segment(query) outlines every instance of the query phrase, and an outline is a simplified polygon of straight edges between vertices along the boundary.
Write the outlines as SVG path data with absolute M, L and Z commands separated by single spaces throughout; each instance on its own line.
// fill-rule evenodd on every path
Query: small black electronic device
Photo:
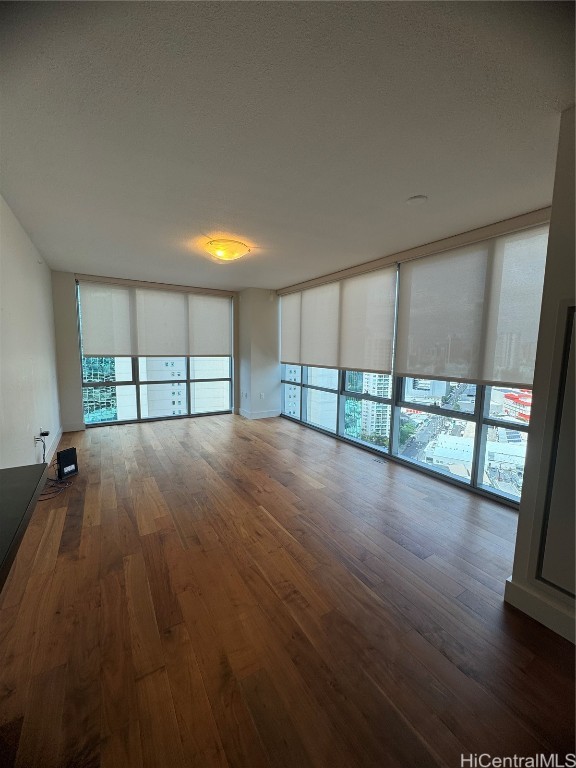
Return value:
M 59 480 L 63 480 L 71 476 L 78 474 L 78 467 L 76 450 L 74 447 L 57 452 L 57 476 Z

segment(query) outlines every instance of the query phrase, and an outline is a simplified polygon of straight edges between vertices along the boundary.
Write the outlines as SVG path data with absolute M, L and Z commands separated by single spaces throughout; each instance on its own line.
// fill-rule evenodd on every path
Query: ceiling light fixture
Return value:
M 416 196 L 409 197 L 406 201 L 407 205 L 413 205 L 411 206 L 420 205 L 424 203 L 427 202 L 428 198 L 426 195 L 414 195 Z
M 209 241 L 204 248 L 215 258 L 222 261 L 230 261 L 238 259 L 250 252 L 250 248 L 245 244 L 238 241 L 223 239 L 217 239 Z

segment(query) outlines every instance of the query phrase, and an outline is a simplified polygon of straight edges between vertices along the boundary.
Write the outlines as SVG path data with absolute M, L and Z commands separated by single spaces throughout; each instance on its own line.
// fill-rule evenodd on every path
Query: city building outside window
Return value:
M 87 425 L 224 412 L 230 412 L 232 405 L 231 357 L 178 358 L 162 357 L 90 357 L 82 356 L 84 420 Z

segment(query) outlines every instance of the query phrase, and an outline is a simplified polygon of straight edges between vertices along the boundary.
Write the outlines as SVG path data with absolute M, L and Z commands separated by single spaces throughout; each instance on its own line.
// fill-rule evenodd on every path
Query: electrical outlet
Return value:
M 265 397 L 265 396 L 263 392 L 261 392 L 259 393 L 259 397 L 262 401 Z

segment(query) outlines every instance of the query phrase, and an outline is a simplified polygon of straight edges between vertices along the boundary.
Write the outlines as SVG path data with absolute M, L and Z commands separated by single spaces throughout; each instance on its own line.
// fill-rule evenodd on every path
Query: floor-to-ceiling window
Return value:
M 282 369 L 282 414 L 310 426 L 394 457 L 415 467 L 494 494 L 513 501 L 520 501 L 530 415 L 531 391 L 503 387 L 495 387 L 451 381 L 395 377 L 383 374 L 283 364 Z
M 231 301 L 229 297 L 140 288 L 106 283 L 88 282 L 80 286 L 78 299 L 81 333 L 84 419 L 87 425 L 229 412 L 232 408 Z
M 547 241 L 547 227 L 540 226 L 366 273 L 282 296 L 281 321 L 283 415 L 451 481 L 515 502 L 520 501 L 530 420 L 531 385 L 537 337 Z

